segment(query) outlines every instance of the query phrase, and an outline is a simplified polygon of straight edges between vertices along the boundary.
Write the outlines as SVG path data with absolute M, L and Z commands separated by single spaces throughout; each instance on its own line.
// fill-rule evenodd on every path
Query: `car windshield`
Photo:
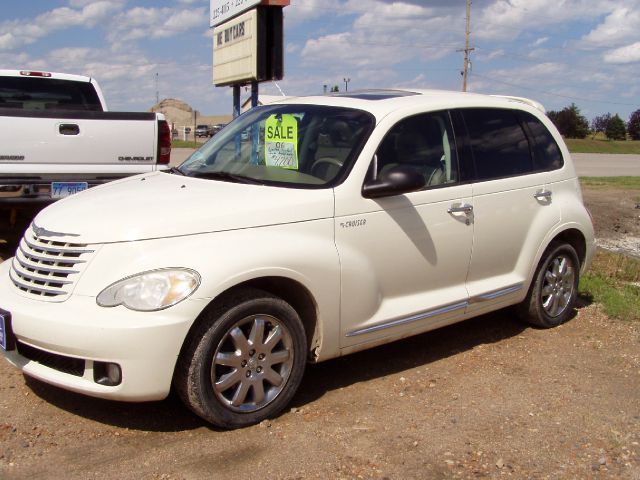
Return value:
M 313 105 L 272 105 L 253 108 L 233 121 L 179 166 L 180 172 L 188 176 L 214 180 L 302 188 L 321 188 L 334 186 L 345 178 L 374 126 L 374 117 L 366 112 L 353 109 Z

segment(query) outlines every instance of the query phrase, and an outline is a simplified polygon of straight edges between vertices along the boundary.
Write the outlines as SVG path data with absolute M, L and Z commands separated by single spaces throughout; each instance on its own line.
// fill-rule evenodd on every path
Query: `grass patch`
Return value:
M 580 177 L 580 181 L 582 186 L 598 187 L 599 186 L 612 187 L 620 189 L 640 190 L 640 176 L 621 176 L 617 177 Z
M 197 142 L 191 141 L 186 141 L 175 139 L 173 140 L 172 141 L 172 148 L 198 148 L 203 145 L 202 144 Z
M 575 153 L 595 153 L 618 154 L 640 154 L 640 141 L 629 140 L 625 141 L 609 140 L 599 138 L 571 139 L 566 138 L 565 141 L 570 152 Z
M 589 298 L 594 302 L 602 305 L 606 314 L 611 317 L 631 321 L 640 321 L 640 260 L 631 257 L 602 250 L 598 250 L 590 269 L 580 280 L 579 291 L 580 295 Z

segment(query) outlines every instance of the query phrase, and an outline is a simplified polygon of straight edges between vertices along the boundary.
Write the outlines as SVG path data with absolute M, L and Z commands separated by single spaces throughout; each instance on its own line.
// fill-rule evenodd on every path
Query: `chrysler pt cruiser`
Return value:
M 330 96 L 292 98 L 252 109 L 236 119 L 177 168 L 124 179 L 71 196 L 41 211 L 24 234 L 14 257 L 0 264 L 0 338 L 5 358 L 29 376 L 85 395 L 127 401 L 161 400 L 174 388 L 189 408 L 214 425 L 227 428 L 247 426 L 278 414 L 295 395 L 307 363 L 323 361 L 511 306 L 520 317 L 539 327 L 554 327 L 569 319 L 574 308 L 579 276 L 589 265 L 594 249 L 594 232 L 567 147 L 539 103 L 522 98 L 436 91 L 377 90 Z

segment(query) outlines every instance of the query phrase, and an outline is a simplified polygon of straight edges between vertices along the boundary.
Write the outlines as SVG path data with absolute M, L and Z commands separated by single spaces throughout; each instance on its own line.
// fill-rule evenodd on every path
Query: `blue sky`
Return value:
M 209 0 L 26 0 L 3 2 L 0 20 L 0 68 L 45 70 L 92 75 L 99 80 L 111 110 L 147 110 L 156 102 L 156 82 L 160 98 L 179 98 L 206 115 L 231 113 L 231 88 L 212 86 L 212 41 L 209 26 Z M 604 113 L 618 113 L 625 121 L 640 105 L 640 0 L 473 0 L 471 22 L 472 67 L 469 82 L 469 91 L 532 97 L 551 109 L 560 109 L 574 101 L 588 118 Z M 350 78 L 349 89 L 391 87 L 461 89 L 462 52 L 456 51 L 464 47 L 465 0 L 401 1 L 358 0 L 293 0 L 285 10 L 285 78 L 277 84 L 288 96 L 321 93 L 324 85 L 344 87 L 343 78 Z M 275 84 L 260 84 L 260 93 L 279 94 Z

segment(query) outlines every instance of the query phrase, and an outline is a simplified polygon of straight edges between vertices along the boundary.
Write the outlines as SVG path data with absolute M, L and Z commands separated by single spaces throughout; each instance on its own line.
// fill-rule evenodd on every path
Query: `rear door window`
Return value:
M 534 168 L 530 145 L 515 111 L 503 109 L 478 108 L 462 110 L 474 159 L 477 180 L 488 180 L 526 174 L 533 172 Z

